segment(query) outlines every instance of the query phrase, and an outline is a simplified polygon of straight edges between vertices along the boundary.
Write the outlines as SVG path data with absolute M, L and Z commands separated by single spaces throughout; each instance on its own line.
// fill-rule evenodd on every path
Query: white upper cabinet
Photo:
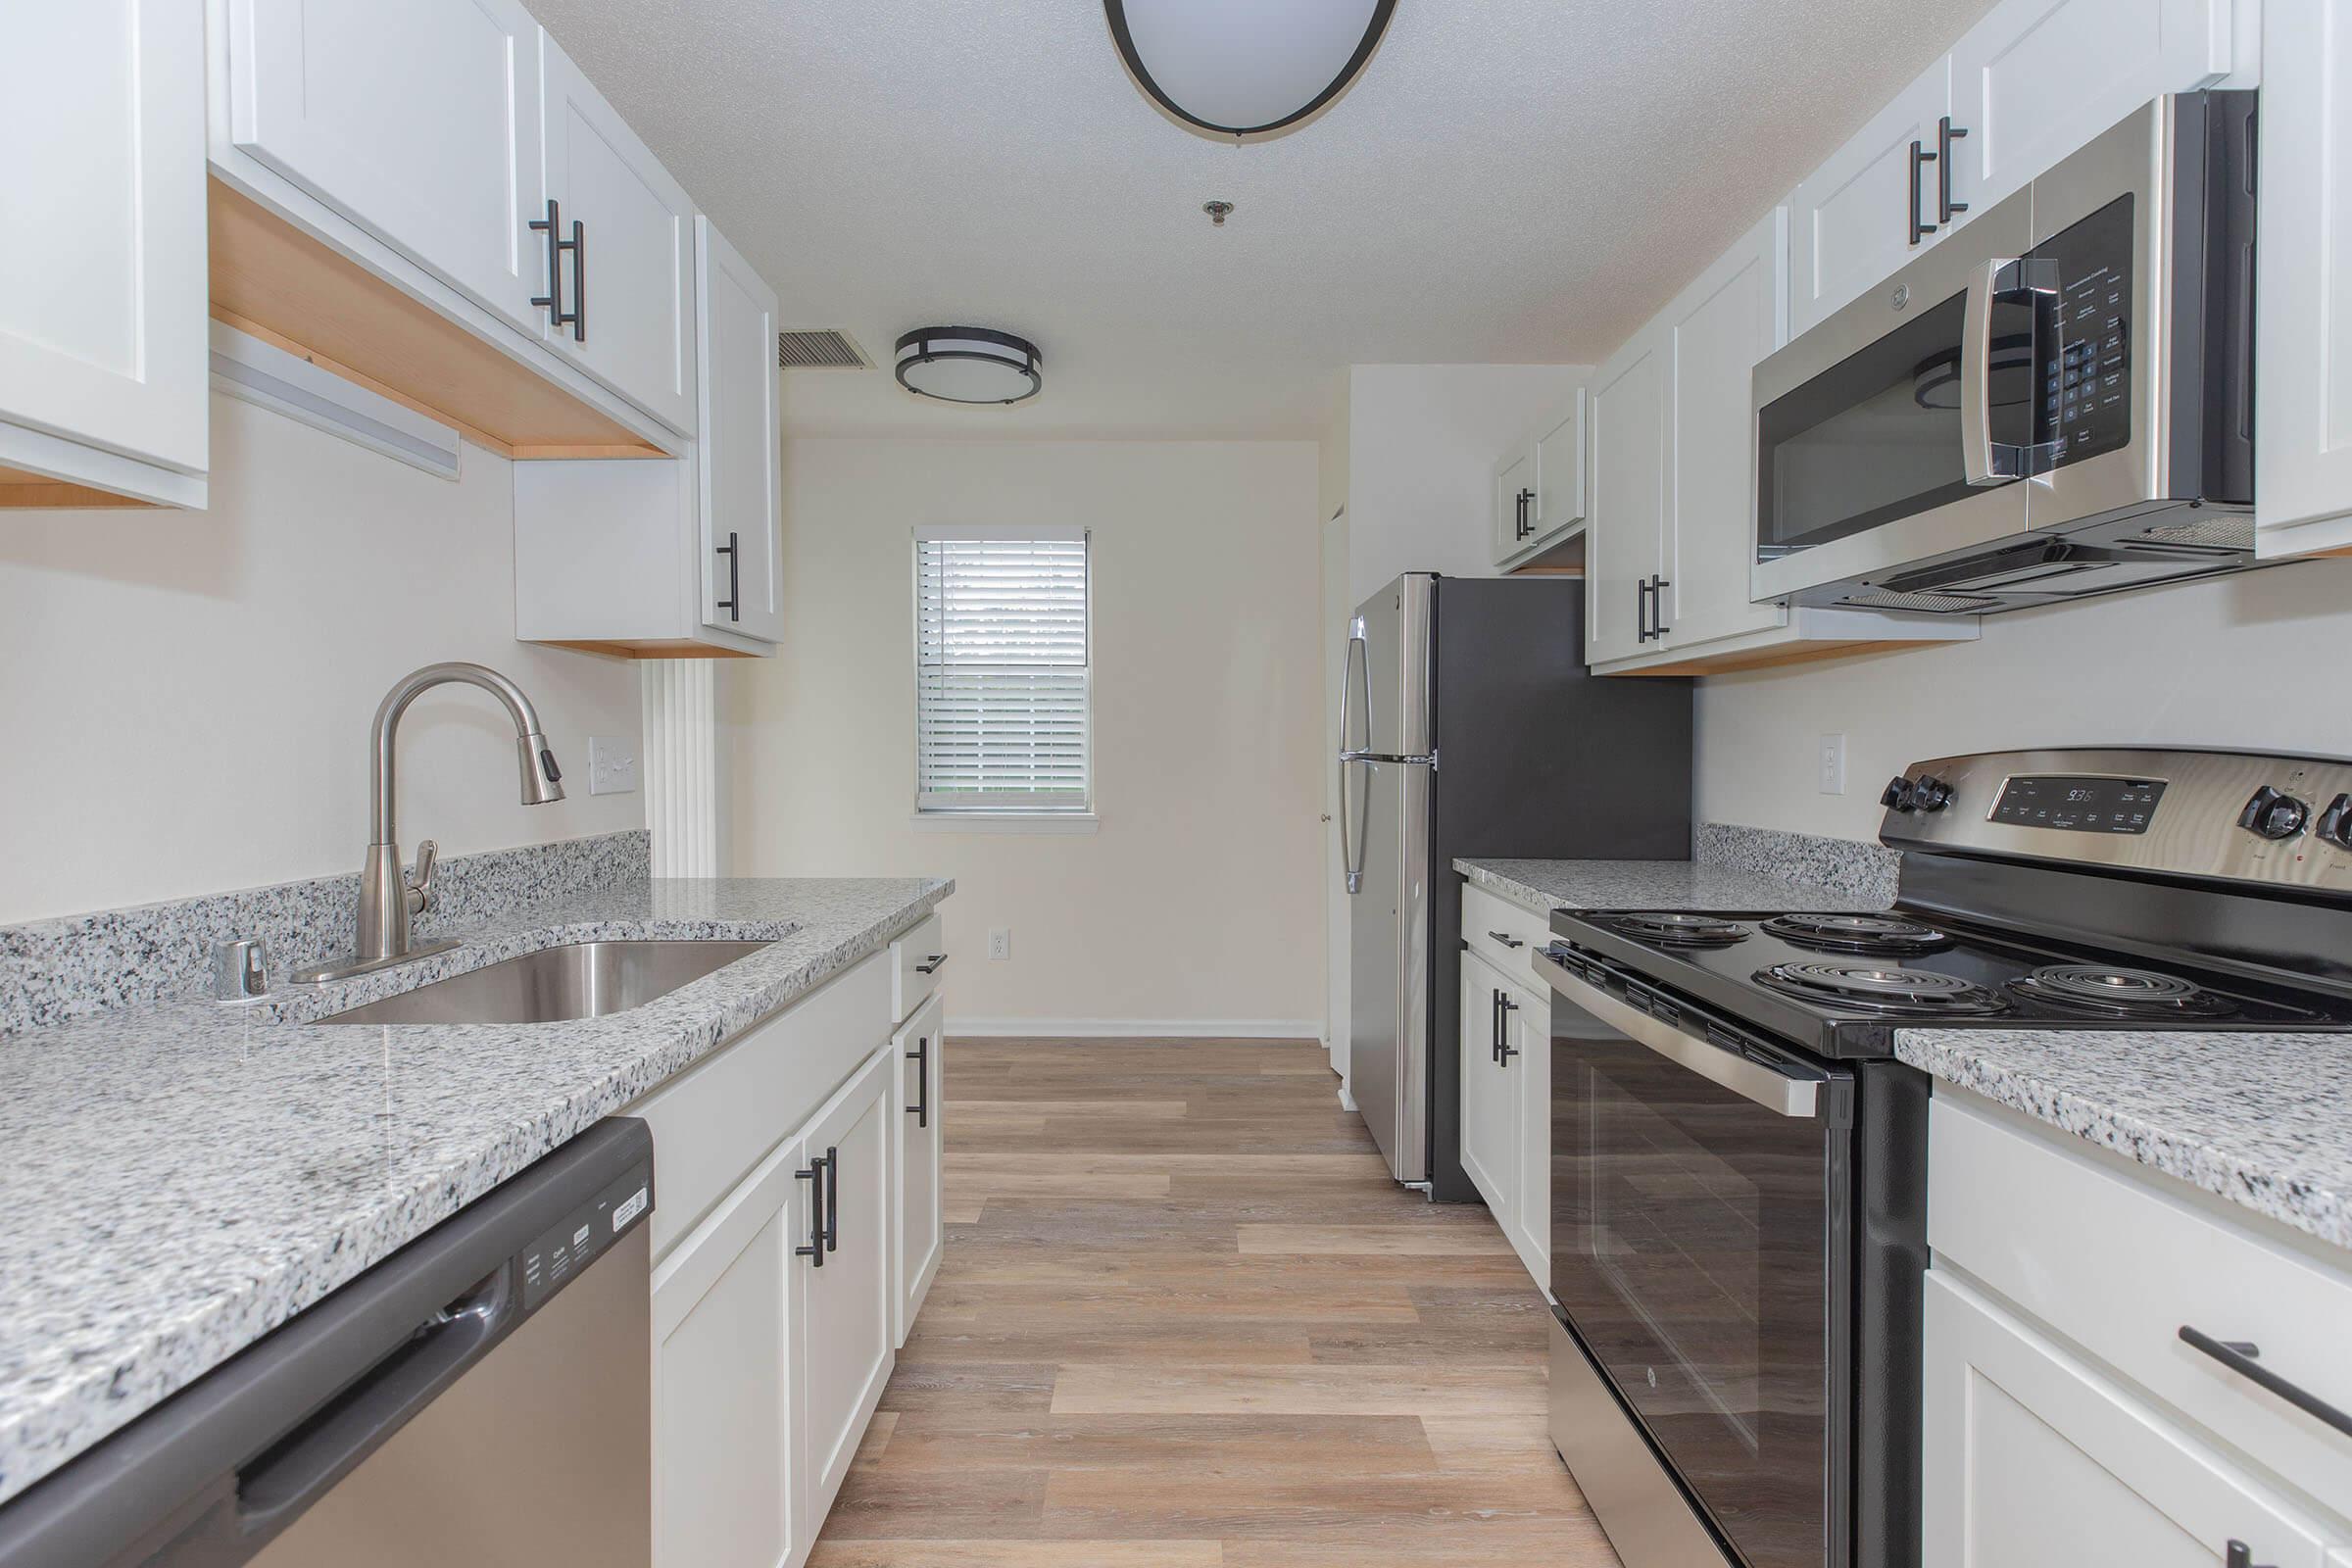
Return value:
M 0 469 L 172 505 L 203 506 L 208 458 L 204 48 L 202 9 L 172 0 L 75 0 L 71 4 L 11 5 L 0 27 L 0 144 L 15 150 L 0 189 Z M 53 504 L 51 486 L 32 485 L 24 504 Z M 0 502 L 21 481 L 0 471 Z
M 1965 135 L 1952 142 L 1955 197 L 1975 210 L 1990 207 L 2157 95 L 2206 86 L 2231 71 L 2230 0 L 2002 0 L 1956 44 L 1951 56 L 1951 117 Z
M 531 301 L 546 285 L 545 248 L 527 226 L 539 207 L 540 125 L 537 23 L 513 0 L 246 0 L 228 6 L 230 123 L 233 145 L 525 332 L 539 332 L 546 313 Z
M 1937 60 L 1796 188 L 1789 198 L 1790 270 L 1789 332 L 1798 335 L 1886 276 L 1940 234 L 1938 165 L 1922 157 L 1936 150 L 1940 124 L 1950 106 L 1949 60 Z
M 2260 149 L 2261 231 L 2258 260 L 2256 506 L 2258 554 L 2269 557 L 2352 548 L 2352 12 L 2336 0 L 2264 0 Z
M 547 318 L 549 340 L 604 384 L 684 434 L 696 431 L 694 203 L 549 35 L 539 32 L 544 175 L 532 218 L 556 218 L 552 237 L 539 233 L 545 265 L 554 270 L 562 319 Z
M 1676 647 L 1778 627 L 1788 620 L 1784 608 L 1750 603 L 1755 470 L 1751 374 L 1755 365 L 1785 342 L 1786 210 L 1778 208 L 1671 304 L 1661 318 L 1671 374 L 1668 504 L 1661 569 L 1668 582 L 1656 619 Z
M 1596 372 L 1589 398 L 1591 512 L 1586 539 L 1588 661 L 1596 664 L 1644 652 L 1653 636 L 1651 612 L 1664 559 L 1668 373 L 1664 343 L 1653 322 Z
M 1587 510 L 1586 464 L 1587 389 L 1579 385 L 1570 400 L 1536 422 L 1531 432 L 1498 460 L 1494 468 L 1493 561 L 1508 569 L 1559 544 L 1586 520 Z
M 776 295 L 704 217 L 693 220 L 698 266 L 696 359 L 700 383 L 699 485 L 704 569 L 704 624 L 771 642 L 782 637 L 781 513 Z

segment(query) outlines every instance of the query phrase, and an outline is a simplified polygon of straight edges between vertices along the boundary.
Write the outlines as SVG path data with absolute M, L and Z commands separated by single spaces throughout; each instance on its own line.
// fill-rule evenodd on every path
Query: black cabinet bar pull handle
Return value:
M 1490 1055 L 1491 1062 L 1498 1062 L 1500 1058 L 1502 1024 L 1501 1004 L 1502 995 L 1500 991 L 1491 989 L 1491 1033 Z
M 1536 499 L 1536 493 L 1531 489 L 1522 489 L 1519 493 L 1519 507 L 1520 534 L 1522 538 L 1532 536 L 1536 530 L 1535 519 L 1531 514 Z
M 1661 639 L 1672 629 L 1663 620 L 1663 590 L 1672 586 L 1672 581 L 1660 575 L 1652 578 L 1651 601 L 1651 637 Z
M 917 1047 L 905 1054 L 917 1065 L 917 1092 L 915 1104 L 906 1107 L 906 1113 L 915 1115 L 918 1119 L 918 1128 L 928 1128 L 928 1037 L 918 1037 Z
M 2352 1417 L 2259 1363 L 2259 1347 L 2249 1342 L 2222 1342 L 2184 1323 L 2179 1330 L 2179 1338 L 2194 1348 L 2346 1436 L 2352 1436 Z
M 1496 931 L 1489 931 L 1489 937 L 1509 949 L 1516 950 L 1524 946 L 1524 941 L 1513 937 L 1507 933 Z
M 913 966 L 916 972 L 925 975 L 932 975 L 937 973 L 947 960 L 949 956 L 945 954 L 928 955 L 928 961 L 918 963 Z
M 1921 216 L 1923 196 L 1923 164 L 1937 161 L 1937 154 L 1926 150 L 1923 141 L 1914 139 L 1910 144 L 1908 184 L 1909 204 L 1907 215 L 1910 246 L 1917 246 L 1926 235 L 1936 232 L 1938 225 L 1923 221 Z
M 1498 994 L 1502 1031 L 1498 1040 L 1497 1064 L 1506 1066 L 1511 1058 L 1520 1053 L 1519 1049 L 1508 1044 L 1508 1015 L 1520 1009 L 1518 1004 L 1505 993 Z
M 1649 635 L 1648 622 L 1651 580 L 1643 577 L 1638 584 L 1637 642 L 1647 642 Z
M 584 228 L 580 220 L 574 220 L 571 224 L 571 238 L 567 245 L 572 254 L 574 293 L 573 305 L 569 319 L 572 326 L 575 342 L 585 342 L 585 267 Z
M 2226 1545 L 2225 1568 L 2263 1568 L 2254 1563 L 2252 1548 L 2241 1540 L 2230 1539 Z
M 528 221 L 528 228 L 547 235 L 548 293 L 543 296 L 532 296 L 530 304 L 549 308 L 551 324 L 559 329 L 567 324 L 573 326 L 575 341 L 584 341 L 581 255 L 582 247 L 582 225 L 576 219 L 572 224 L 572 236 L 568 241 L 560 237 L 560 204 L 552 197 L 547 200 L 547 218 Z M 562 257 L 568 250 L 574 257 L 574 296 L 572 309 L 566 313 L 562 301 Z
M 1940 221 L 1949 225 L 1955 214 L 1969 212 L 1969 204 L 1953 199 L 1955 160 L 1952 155 L 1952 143 L 1969 135 L 1967 128 L 1955 126 L 1949 115 L 1940 118 L 1938 128 L 1938 207 Z
M 824 1160 L 826 1197 L 824 1223 L 824 1245 L 827 1251 L 838 1250 L 839 1195 L 838 1190 L 839 1155 L 837 1147 L 828 1147 Z
M 826 1225 L 824 1172 L 828 1162 L 824 1156 L 814 1156 L 808 1165 L 795 1172 L 796 1179 L 811 1181 L 810 1240 L 808 1245 L 795 1247 L 795 1255 L 813 1258 L 814 1266 L 822 1268 L 824 1261 Z
M 715 601 L 715 609 L 727 611 L 730 620 L 740 621 L 740 594 L 739 579 L 740 544 L 738 531 L 729 531 L 726 545 L 713 547 L 714 553 L 726 557 L 728 565 L 728 593 L 726 599 Z

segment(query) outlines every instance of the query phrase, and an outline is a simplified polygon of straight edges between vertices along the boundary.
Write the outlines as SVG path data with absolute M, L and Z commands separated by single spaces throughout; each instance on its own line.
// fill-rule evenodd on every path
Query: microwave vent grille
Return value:
M 2251 551 L 2255 548 L 2254 523 L 2251 514 L 2213 514 L 2186 521 L 2166 523 L 2147 528 L 2134 536 L 2137 540 L 2157 545 L 2225 551 Z
M 1969 613 L 1983 611 L 2000 604 L 1997 599 L 1981 595 L 1926 592 L 1902 592 L 1873 589 L 1847 595 L 1839 601 L 1840 605 L 1853 608 L 1935 613 Z

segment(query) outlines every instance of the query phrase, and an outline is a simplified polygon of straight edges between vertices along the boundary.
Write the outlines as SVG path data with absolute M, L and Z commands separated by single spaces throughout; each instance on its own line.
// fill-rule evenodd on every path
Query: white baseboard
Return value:
M 947 1038 L 979 1038 L 1233 1039 L 1290 1041 L 1320 1048 L 1321 1020 L 1303 1019 L 1145 1019 L 960 1017 L 950 1014 L 943 1029 Z

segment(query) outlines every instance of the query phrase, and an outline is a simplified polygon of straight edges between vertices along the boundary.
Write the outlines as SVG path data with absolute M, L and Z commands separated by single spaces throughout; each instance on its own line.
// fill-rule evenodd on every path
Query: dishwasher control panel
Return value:
M 643 1161 L 539 1236 L 519 1255 L 523 1310 L 529 1312 L 597 1258 L 649 1212 L 652 1205 L 652 1166 Z

